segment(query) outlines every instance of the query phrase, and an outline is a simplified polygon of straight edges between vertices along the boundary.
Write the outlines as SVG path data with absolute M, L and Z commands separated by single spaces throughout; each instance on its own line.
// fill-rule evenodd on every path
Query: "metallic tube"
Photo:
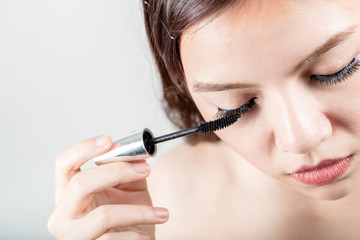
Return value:
M 129 135 L 113 142 L 119 145 L 114 149 L 104 154 L 99 156 L 92 159 L 94 163 L 107 163 L 111 162 L 124 161 L 139 160 L 150 157 L 155 156 L 156 152 L 156 144 L 149 144 L 149 142 L 153 137 L 153 133 L 148 129 L 146 128 L 141 131 Z

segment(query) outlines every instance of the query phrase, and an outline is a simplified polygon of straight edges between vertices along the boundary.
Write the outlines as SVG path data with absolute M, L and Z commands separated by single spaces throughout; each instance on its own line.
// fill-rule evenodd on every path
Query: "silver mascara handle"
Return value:
M 149 140 L 153 139 L 153 133 L 148 129 L 146 128 L 141 131 L 133 133 L 131 135 L 121 138 L 113 142 L 119 144 L 116 148 L 102 155 L 96 157 L 91 160 L 95 163 L 107 163 L 121 161 L 127 161 L 142 160 L 142 159 L 155 156 L 156 152 L 156 144 L 149 144 Z

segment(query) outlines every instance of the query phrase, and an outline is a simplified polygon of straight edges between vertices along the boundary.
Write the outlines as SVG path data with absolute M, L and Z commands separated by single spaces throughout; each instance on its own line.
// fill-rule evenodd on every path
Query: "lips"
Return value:
M 333 182 L 345 173 L 345 172 L 351 164 L 354 155 L 350 155 L 344 158 L 325 160 L 320 162 L 319 164 L 314 167 L 308 166 L 304 166 L 295 172 L 290 174 L 289 175 L 298 181 L 309 185 L 318 186 L 326 184 Z

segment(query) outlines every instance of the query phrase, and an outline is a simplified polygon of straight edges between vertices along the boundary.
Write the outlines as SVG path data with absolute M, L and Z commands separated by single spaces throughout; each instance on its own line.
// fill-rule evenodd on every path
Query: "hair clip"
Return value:
M 172 35 L 168 28 L 162 19 L 160 19 L 161 22 L 166 31 L 171 39 L 174 40 L 176 39 L 176 37 Z M 144 1 L 144 4 L 149 7 L 150 7 L 150 5 L 148 1 Z M 147 9 L 146 10 L 147 12 Z

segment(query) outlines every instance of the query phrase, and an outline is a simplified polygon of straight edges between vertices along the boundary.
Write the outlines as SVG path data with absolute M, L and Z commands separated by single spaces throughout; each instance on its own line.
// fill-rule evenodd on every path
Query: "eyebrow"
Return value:
M 236 83 L 215 84 L 213 83 L 203 83 L 199 82 L 195 84 L 193 88 L 193 91 L 198 92 L 209 92 L 224 91 L 234 89 L 241 89 L 248 88 L 256 86 L 255 84 Z
M 292 72 L 297 72 L 305 66 L 312 62 L 329 51 L 333 48 L 337 46 L 342 42 L 349 38 L 357 29 L 358 25 L 354 25 L 341 32 L 338 33 L 332 36 L 323 44 L 317 48 L 303 60 L 298 63 Z M 236 83 L 224 83 L 226 84 L 208 83 L 196 82 L 193 88 L 193 92 L 209 92 L 224 91 L 234 89 L 241 89 L 248 88 L 256 86 L 256 84 Z
M 341 32 L 336 34 L 332 36 L 323 44 L 319 47 L 315 49 L 313 53 L 310 54 L 303 60 L 294 68 L 294 72 L 298 71 L 306 65 L 307 65 L 326 53 L 350 37 L 356 30 L 358 26 L 359 25 L 354 25 Z

